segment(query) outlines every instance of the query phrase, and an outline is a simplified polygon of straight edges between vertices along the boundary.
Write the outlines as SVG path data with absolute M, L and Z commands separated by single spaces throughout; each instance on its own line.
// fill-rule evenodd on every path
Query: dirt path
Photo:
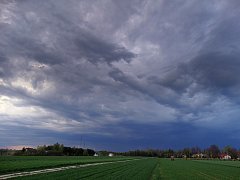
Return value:
M 47 173 L 61 171 L 69 169 L 81 168 L 85 167 L 101 165 L 107 164 L 118 163 L 122 163 L 130 161 L 141 160 L 139 159 L 133 159 L 131 160 L 117 161 L 103 162 L 87 164 L 77 165 L 68 166 L 56 168 L 51 168 L 39 170 L 24 172 L 14 173 L 10 174 L 0 175 L 0 180 L 8 179 L 13 178 L 24 176 L 28 176 L 33 175 Z

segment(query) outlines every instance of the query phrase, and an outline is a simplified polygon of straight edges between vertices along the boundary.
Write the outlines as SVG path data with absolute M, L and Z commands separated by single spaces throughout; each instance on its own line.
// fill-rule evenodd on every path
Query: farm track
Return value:
M 25 176 L 29 176 L 33 175 L 42 174 L 48 173 L 61 171 L 71 169 L 83 168 L 84 167 L 95 166 L 107 164 L 120 163 L 122 163 L 131 161 L 142 160 L 140 159 L 133 159 L 129 160 L 125 160 L 105 162 L 93 163 L 80 165 L 64 166 L 66 167 L 52 168 L 44 169 L 40 170 L 30 171 L 15 173 L 8 174 L 2 175 L 0 175 L 0 180 L 8 179 L 13 178 Z

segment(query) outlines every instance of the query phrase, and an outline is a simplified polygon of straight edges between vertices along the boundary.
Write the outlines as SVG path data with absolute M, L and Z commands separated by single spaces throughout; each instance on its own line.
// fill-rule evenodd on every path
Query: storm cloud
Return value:
M 234 134 L 239 130 L 240 106 L 239 92 L 240 84 L 239 72 L 240 68 L 239 52 L 240 48 L 240 24 L 238 20 L 240 15 L 239 2 L 234 0 L 226 1 L 146 1 L 142 0 L 130 1 L 80 1 L 74 0 L 44 1 L 30 0 L 18 1 L 0 1 L 0 124 L 0 146 L 21 145 L 37 145 L 35 140 L 41 143 L 53 143 L 57 141 L 72 145 L 78 145 L 80 136 L 84 136 L 92 147 L 103 148 L 104 143 L 106 148 L 118 150 L 117 142 L 124 142 L 123 149 L 154 146 L 168 147 L 175 143 L 174 148 L 183 147 L 178 143 L 178 135 L 186 139 L 191 134 L 191 138 L 187 139 L 188 144 L 194 145 L 194 136 L 200 141 L 207 138 L 200 133 L 207 134 L 212 137 L 202 145 L 211 144 L 218 132 L 224 133 L 223 145 L 229 141 L 234 144 L 238 140 Z M 165 141 L 163 136 L 169 136 L 169 142 Z

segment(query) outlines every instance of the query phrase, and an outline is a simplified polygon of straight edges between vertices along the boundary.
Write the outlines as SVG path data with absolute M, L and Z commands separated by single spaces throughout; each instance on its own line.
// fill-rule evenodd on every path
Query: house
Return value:
M 112 157 L 115 155 L 113 153 L 108 153 L 110 154 L 107 156 Z
M 95 157 L 99 156 L 96 152 L 94 155 Z
M 231 157 L 230 155 L 226 155 L 225 157 L 224 155 L 224 159 L 228 160 L 232 158 Z
M 207 158 L 208 157 L 207 154 L 199 153 L 198 154 L 194 154 L 193 153 L 192 158 Z
M 186 155 L 182 155 L 182 158 L 187 159 L 187 156 Z
M 220 159 L 226 160 L 230 160 L 231 158 L 231 156 L 227 154 L 220 154 Z

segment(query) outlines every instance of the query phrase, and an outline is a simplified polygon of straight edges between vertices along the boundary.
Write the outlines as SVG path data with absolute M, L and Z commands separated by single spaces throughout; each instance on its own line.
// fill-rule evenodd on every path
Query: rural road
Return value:
M 0 180 L 3 180 L 13 178 L 25 176 L 27 176 L 39 174 L 54 172 L 61 171 L 69 169 L 81 168 L 85 167 L 101 165 L 108 164 L 117 163 L 121 163 L 130 161 L 141 160 L 139 159 L 130 159 L 132 160 L 116 161 L 104 162 L 94 163 L 78 165 L 66 166 L 65 167 L 53 168 L 44 169 L 32 171 L 28 171 L 16 173 L 7 174 L 3 175 L 0 175 Z

